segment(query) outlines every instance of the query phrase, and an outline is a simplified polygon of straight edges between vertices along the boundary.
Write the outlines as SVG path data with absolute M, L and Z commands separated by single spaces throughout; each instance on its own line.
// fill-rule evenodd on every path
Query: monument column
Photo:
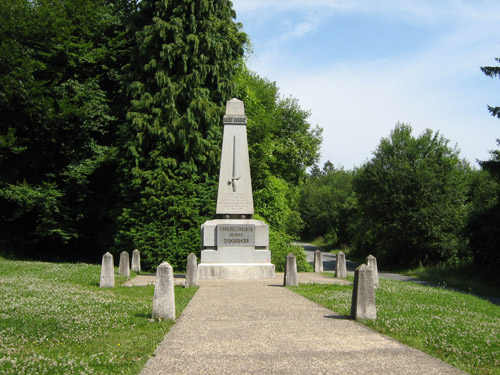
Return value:
M 244 110 L 244 103 L 237 99 L 232 99 L 226 103 L 226 113 L 223 121 L 224 127 L 216 212 L 216 219 L 205 222 L 201 229 L 201 241 L 202 245 L 201 260 L 198 268 L 200 279 L 219 279 L 224 278 L 247 279 L 274 278 L 275 267 L 271 263 L 271 254 L 269 250 L 269 226 L 262 221 L 251 219 L 254 212 L 246 127 L 247 120 Z

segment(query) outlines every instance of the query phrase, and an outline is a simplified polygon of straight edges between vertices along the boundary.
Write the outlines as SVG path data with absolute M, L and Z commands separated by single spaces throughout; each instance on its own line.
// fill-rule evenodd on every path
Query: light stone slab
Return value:
M 103 255 L 100 279 L 100 287 L 105 288 L 111 287 L 115 287 L 114 266 L 113 255 L 108 252 Z
M 198 285 L 198 269 L 197 258 L 195 254 L 191 253 L 190 253 L 187 258 L 186 273 L 186 279 L 185 286 L 186 288 L 193 287 L 197 287 Z
M 141 272 L 140 253 L 138 249 L 135 249 L 133 252 L 132 259 L 132 263 L 131 270 L 135 272 L 140 273 Z
M 314 254 L 314 266 L 315 272 L 323 272 L 323 267 L 322 254 L 320 250 L 316 250 Z
M 374 287 L 377 288 L 379 287 L 379 282 L 378 269 L 377 262 L 376 258 L 372 255 L 370 255 L 366 258 L 366 262 L 367 266 L 371 269 L 373 278 Z
M 211 248 L 215 249 L 218 245 L 217 240 L 217 226 L 231 224 L 246 226 L 252 225 L 255 229 L 254 234 L 255 238 L 254 241 L 256 249 L 264 250 L 269 248 L 269 226 L 262 221 L 253 219 L 233 219 L 229 220 L 225 219 L 216 219 L 207 221 L 201 226 L 202 248 Z
M 162 262 L 157 268 L 153 303 L 152 318 L 155 319 L 175 319 L 175 305 L 174 282 L 173 268 L 166 262 Z
M 270 263 L 271 259 L 271 252 L 268 250 L 254 250 L 253 248 L 237 247 L 220 247 L 216 250 L 202 250 L 201 254 L 202 264 L 211 263 Z
M 130 277 L 130 260 L 128 252 L 124 251 L 120 253 L 119 268 L 119 275 L 127 277 Z
M 354 319 L 376 319 L 377 313 L 375 298 L 375 290 L 373 282 L 372 270 L 366 265 L 362 264 L 355 270 L 352 299 L 351 308 L 351 317 Z
M 291 253 L 287 255 L 286 262 L 283 285 L 286 286 L 298 286 L 298 276 L 296 258 L 292 253 Z
M 340 251 L 337 255 L 336 265 L 335 276 L 337 278 L 343 279 L 347 278 L 346 258 L 344 253 Z
M 200 280 L 229 279 L 271 279 L 275 277 L 275 266 L 272 264 L 266 264 L 258 263 L 254 264 L 250 263 L 236 263 L 232 264 L 228 263 L 216 264 L 208 264 L 200 263 L 198 266 L 198 276 Z

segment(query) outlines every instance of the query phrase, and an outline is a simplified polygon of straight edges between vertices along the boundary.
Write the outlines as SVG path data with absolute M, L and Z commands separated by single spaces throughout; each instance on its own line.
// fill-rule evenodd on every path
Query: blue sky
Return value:
M 476 165 L 475 161 L 489 159 L 489 150 L 497 148 L 495 140 L 500 137 L 500 120 L 489 116 L 487 104 L 500 106 L 500 80 L 487 77 L 480 70 L 480 66 L 496 65 L 494 57 L 500 57 L 500 1 L 496 0 L 414 0 L 233 0 L 233 6 L 245 32 L 250 36 L 253 52 L 247 63 L 251 70 L 276 83 L 283 95 L 298 98 L 301 108 L 311 111 L 310 123 L 324 128 L 320 165 L 329 159 L 335 166 L 349 169 L 360 166 L 372 156 L 382 137 L 387 137 L 398 122 L 408 123 L 413 127 L 415 137 L 427 128 L 438 131 L 461 150 L 461 156 Z

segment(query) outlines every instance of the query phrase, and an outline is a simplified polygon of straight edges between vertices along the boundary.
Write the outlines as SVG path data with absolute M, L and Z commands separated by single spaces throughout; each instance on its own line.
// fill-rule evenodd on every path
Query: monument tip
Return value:
M 244 105 L 243 101 L 233 98 L 226 103 L 226 116 L 244 116 L 245 114 Z

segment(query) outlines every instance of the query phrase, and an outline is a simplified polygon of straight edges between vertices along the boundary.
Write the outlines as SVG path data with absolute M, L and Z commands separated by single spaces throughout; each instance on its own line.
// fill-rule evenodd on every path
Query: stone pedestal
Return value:
M 198 267 L 199 279 L 250 279 L 275 278 L 275 268 L 271 261 L 271 253 L 269 249 L 269 226 L 262 221 L 250 219 L 216 219 L 205 222 L 202 226 L 202 242 L 201 261 Z

